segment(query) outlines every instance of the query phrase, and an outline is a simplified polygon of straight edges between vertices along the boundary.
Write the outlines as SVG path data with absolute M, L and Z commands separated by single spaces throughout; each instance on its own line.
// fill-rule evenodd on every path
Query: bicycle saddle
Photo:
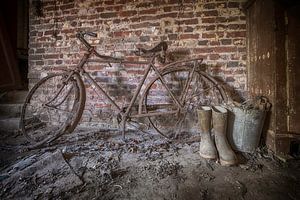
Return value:
M 138 48 L 138 52 L 136 53 L 141 54 L 141 53 L 144 54 L 149 54 L 156 53 L 162 51 L 166 52 L 165 51 L 167 50 L 168 46 L 166 42 L 163 41 L 161 42 L 154 47 L 150 49 L 140 48 Z

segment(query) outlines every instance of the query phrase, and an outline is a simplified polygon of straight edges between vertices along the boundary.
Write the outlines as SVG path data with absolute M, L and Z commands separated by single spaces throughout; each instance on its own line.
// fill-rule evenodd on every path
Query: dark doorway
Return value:
M 17 49 L 18 67 L 21 75 L 21 79 L 23 87 L 23 89 L 27 89 L 28 85 L 28 77 L 27 79 L 28 71 L 28 50 L 29 20 L 29 7 L 28 2 L 30 1 L 24 0 L 18 0 L 17 3 L 18 3 L 17 8 Z
M 29 5 L 27 0 L 11 0 L 9 1 L 3 1 L 2 5 L 0 8 L 0 42 L 1 66 L 0 64 L 1 73 L 0 90 L 5 91 L 17 89 L 27 89 L 28 85 L 28 80 L 27 78 L 28 70 L 28 9 Z

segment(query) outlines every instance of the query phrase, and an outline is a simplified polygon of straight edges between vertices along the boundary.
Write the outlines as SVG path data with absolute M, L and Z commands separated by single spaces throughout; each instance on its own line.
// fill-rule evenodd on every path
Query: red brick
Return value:
M 207 11 L 203 11 L 204 16 L 218 16 L 218 11 L 216 10 L 211 10 Z
M 204 23 L 215 23 L 216 19 L 217 18 L 201 18 L 203 24 Z
M 202 7 L 205 9 L 213 9 L 217 6 L 216 5 L 215 3 L 208 3 L 210 4 L 206 4 Z
M 60 9 L 65 11 L 65 10 L 74 8 L 74 3 L 69 3 L 71 4 L 66 4 L 59 6 Z
M 216 28 L 216 26 L 214 25 L 208 25 L 210 26 L 206 26 L 205 29 L 205 30 L 209 31 L 217 29 Z
M 237 61 L 230 61 L 229 63 L 228 61 L 227 67 L 238 67 L 239 66 L 239 62 Z
M 238 49 L 234 46 L 219 46 L 221 47 L 216 47 L 212 48 L 214 49 L 214 52 L 220 53 L 233 52 L 234 52 Z
M 207 45 L 208 44 L 208 40 L 202 40 L 198 41 L 198 43 L 199 46 L 203 45 Z
M 109 6 L 104 8 L 105 11 L 113 11 L 118 12 L 122 10 L 123 6 L 121 5 L 115 5 L 113 6 Z
M 170 40 L 177 40 L 178 36 L 177 34 L 168 34 L 169 41 Z
M 235 22 L 239 21 L 239 17 L 235 16 L 232 16 L 228 17 L 227 21 L 230 22 Z
M 215 22 L 220 23 L 224 23 L 228 22 L 228 19 L 225 17 L 217 17 Z
M 148 8 L 152 6 L 153 4 L 154 6 L 154 1 L 153 3 L 147 2 L 143 2 L 141 3 L 140 3 L 135 7 L 140 8 Z
M 209 53 L 213 52 L 213 49 L 211 48 L 196 48 L 192 50 L 194 51 L 193 52 L 197 54 L 205 53 Z
M 151 16 L 145 15 L 147 16 L 142 15 L 144 16 L 140 16 L 139 20 L 142 21 L 151 21 L 159 19 L 162 19 L 160 17 L 155 15 Z
M 127 37 L 131 34 L 129 33 L 133 33 L 130 31 L 115 31 L 117 32 L 113 32 L 112 35 L 114 37 Z
M 45 49 L 41 48 L 37 49 L 36 49 L 35 53 L 37 54 L 41 54 L 45 53 Z
M 140 39 L 141 42 L 146 42 L 150 41 L 150 36 L 141 36 Z
M 99 14 L 100 13 L 104 11 L 104 7 L 97 7 L 96 10 Z
M 228 29 L 233 30 L 244 29 L 245 30 L 246 28 L 246 24 L 230 24 L 226 27 L 228 27 Z
M 108 5 L 114 5 L 114 0 L 108 0 L 103 2 L 105 3 L 103 4 Z
M 59 59 L 60 57 L 60 55 L 58 54 L 46 54 L 48 55 L 43 55 L 43 58 L 46 59 Z
M 210 60 L 216 60 L 220 58 L 219 54 L 210 54 L 209 57 Z
M 172 18 L 176 18 L 178 14 L 179 13 L 165 13 L 158 16 L 160 18 L 165 18 L 169 17 Z
M 153 8 L 151 9 L 143 10 L 139 11 L 141 15 L 142 14 L 144 15 L 147 14 L 145 15 L 150 14 L 156 14 L 158 10 L 157 8 Z
M 228 32 L 227 34 L 227 38 L 233 38 L 242 37 L 246 37 L 246 31 L 236 31 L 232 32 Z
M 114 12 L 111 12 L 107 13 L 101 13 L 100 16 L 102 18 L 112 18 L 117 16 L 118 15 Z
M 38 32 L 39 31 L 31 31 L 29 34 L 29 36 L 36 36 Z
M 179 36 L 179 39 L 198 39 L 199 38 L 199 34 L 183 34 Z
M 137 11 L 133 10 L 129 10 L 131 11 L 123 11 L 119 13 L 119 16 L 123 17 L 127 17 L 136 15 L 137 13 Z
M 163 8 L 164 12 L 170 12 L 179 11 L 179 6 L 167 6 Z
M 29 60 L 42 60 L 42 55 L 29 55 Z
M 115 0 L 115 4 L 124 4 L 128 3 L 128 0 Z
M 246 52 L 246 47 L 238 47 L 238 52 Z
M 202 38 L 215 38 L 216 37 L 215 33 L 202 33 Z
M 222 45 L 231 45 L 232 44 L 232 40 L 230 39 L 222 39 L 221 42 Z
M 44 61 L 36 61 L 35 64 L 38 65 L 44 65 Z
M 193 18 L 194 16 L 194 12 L 183 12 L 185 13 L 181 13 L 177 16 L 180 18 Z
M 234 77 L 228 77 L 224 80 L 227 82 L 234 82 L 235 81 Z
M 239 8 L 240 4 L 239 2 L 228 2 L 227 6 L 229 7 L 227 8 Z
M 220 45 L 220 42 L 218 41 L 213 41 L 215 40 L 211 41 L 210 41 L 209 45 L 216 46 L 216 45 Z
M 184 32 L 193 32 L 194 30 L 194 28 L 190 26 L 186 26 L 184 30 Z
M 156 23 L 146 22 L 142 22 L 144 23 L 134 24 L 129 26 L 133 29 L 145 28 L 149 27 L 160 26 L 160 23 Z

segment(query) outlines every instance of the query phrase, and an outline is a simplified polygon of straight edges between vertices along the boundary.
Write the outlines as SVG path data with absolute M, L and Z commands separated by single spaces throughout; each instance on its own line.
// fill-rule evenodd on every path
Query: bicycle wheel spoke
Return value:
M 82 113 L 85 100 L 81 98 L 84 96 L 80 94 L 80 88 L 83 88 L 83 82 L 79 79 L 72 79 L 64 84 L 61 82 L 65 80 L 65 74 L 58 74 L 56 75 L 51 75 L 44 78 L 35 85 L 29 93 L 22 109 L 20 125 L 23 133 L 30 142 L 41 143 L 51 140 L 63 132 L 67 124 L 71 124 L 73 130 L 76 124 L 72 125 L 73 121 L 79 120 L 78 115 Z
M 196 69 L 193 73 L 191 67 L 187 66 L 181 66 L 173 68 L 166 69 L 162 72 L 162 76 L 175 98 L 180 100 L 180 103 L 185 107 L 177 112 L 168 114 L 167 111 L 179 109 L 179 108 L 172 99 L 168 91 L 164 87 L 159 78 L 150 82 L 146 88 L 145 97 L 145 107 L 147 113 L 152 112 L 156 113 L 156 115 L 150 116 L 148 118 L 155 130 L 165 137 L 170 138 L 176 137 L 185 132 L 195 132 L 196 130 L 197 119 L 196 110 L 200 105 L 207 104 L 217 104 L 220 102 L 225 101 L 219 90 L 218 85 L 216 85 L 212 78 Z

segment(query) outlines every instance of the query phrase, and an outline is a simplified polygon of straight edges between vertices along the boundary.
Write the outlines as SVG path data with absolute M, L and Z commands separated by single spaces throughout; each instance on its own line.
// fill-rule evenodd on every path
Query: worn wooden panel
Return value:
M 287 132 L 287 78 L 286 70 L 287 72 L 286 55 L 286 50 L 285 43 L 286 39 L 285 36 L 286 32 L 285 15 L 285 9 L 283 5 L 276 1 L 274 1 L 275 11 L 275 24 L 274 28 L 275 34 L 275 55 L 276 59 L 275 66 L 275 101 L 273 106 L 275 107 L 276 134 L 286 134 Z
M 7 30 L 7 27 L 4 21 L 2 14 L 0 14 L 0 64 L 1 62 L 0 69 L 1 70 L 0 77 L 0 91 L 3 91 L 13 89 L 18 89 L 21 85 L 20 77 L 19 72 L 17 68 L 16 55 L 13 50 L 12 45 L 10 41 L 9 34 Z
M 288 154 L 290 150 L 290 143 L 295 140 L 299 140 L 300 136 L 300 81 L 296 79 L 300 76 L 300 19 L 300 5 L 292 1 L 288 2 L 271 0 L 267 0 L 261 1 L 257 0 L 248 7 L 247 13 L 248 25 L 247 31 L 248 35 L 248 60 L 249 66 L 248 73 L 248 84 L 251 95 L 266 95 L 271 101 L 273 105 L 270 116 L 270 126 L 268 126 L 267 145 L 278 154 Z
M 254 1 L 247 11 L 247 20 L 248 56 L 248 88 L 252 96 L 263 95 L 268 97 L 273 104 L 275 104 L 275 72 L 276 54 L 275 50 L 276 42 L 275 44 L 274 17 L 274 4 L 272 0 L 266 0 L 264 1 Z M 275 130 L 275 120 L 272 119 L 275 118 L 275 110 L 273 107 L 272 111 L 270 128 Z
M 300 83 L 299 79 L 300 75 L 300 11 L 300 5 L 290 7 L 287 11 L 287 19 L 288 23 L 287 32 L 287 63 L 288 69 L 287 73 L 288 81 L 288 102 L 289 110 L 288 131 L 293 133 L 300 134 Z

